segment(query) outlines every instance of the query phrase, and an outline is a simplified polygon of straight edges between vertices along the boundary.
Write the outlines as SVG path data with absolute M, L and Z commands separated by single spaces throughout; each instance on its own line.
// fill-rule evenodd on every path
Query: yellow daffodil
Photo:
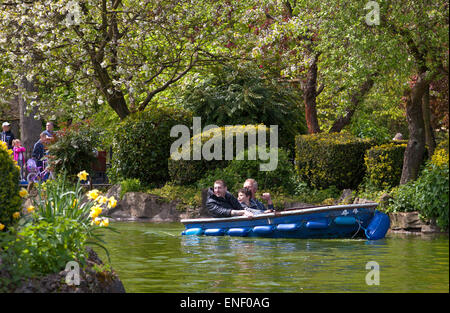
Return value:
M 93 206 L 90 211 L 89 217 L 93 218 L 94 219 L 98 217 L 98 215 L 102 213 L 102 208 L 98 206 Z
M 35 207 L 31 205 L 31 206 L 28 207 L 27 210 L 28 213 L 31 213 L 35 211 Z
M 21 188 L 21 190 L 19 192 L 19 196 L 23 198 L 29 195 L 28 194 L 28 193 L 26 189 L 25 188 Z
M 87 176 L 89 176 L 89 174 L 84 170 L 79 173 L 77 175 L 80 181 L 84 181 L 87 180 Z
M 5 224 L 4 226 L 1 222 L 0 225 L 0 231 L 1 231 L 5 228 Z
M 109 198 L 108 203 L 108 208 L 115 208 L 117 204 L 117 199 L 116 201 L 114 197 L 110 197 L 112 198 Z
M 78 199 L 74 199 L 72 205 L 72 207 L 75 207 L 77 204 L 78 203 Z
M 14 219 L 18 219 L 20 216 L 20 212 L 14 212 L 16 213 L 12 213 L 14 214 L 12 215 Z
M 100 223 L 100 226 L 103 227 L 107 227 L 109 224 L 109 220 L 108 218 L 104 218 Z
M 100 192 L 96 189 L 94 189 L 92 190 L 87 193 L 87 197 L 92 200 L 96 200 L 97 198 L 100 194 Z
M 98 217 L 97 217 L 93 220 L 94 224 L 99 225 L 101 223 L 102 219 Z
M 96 200 L 97 203 L 100 204 L 105 204 L 108 200 L 106 197 L 102 196 L 98 196 Z

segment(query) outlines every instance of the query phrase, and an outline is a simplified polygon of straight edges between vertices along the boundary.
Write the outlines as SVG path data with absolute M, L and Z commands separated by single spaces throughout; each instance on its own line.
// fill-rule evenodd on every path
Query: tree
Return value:
M 16 84 L 25 97 L 29 110 L 38 105 L 41 114 L 50 114 L 63 110 L 81 118 L 90 113 L 105 102 L 123 119 L 132 112 L 145 110 L 155 97 L 185 76 L 192 68 L 220 60 L 222 34 L 233 22 L 233 5 L 228 1 L 206 2 L 194 2 L 186 0 L 157 1 L 143 0 L 76 0 L 66 1 L 46 0 L 42 1 L 13 0 L 0 2 L 0 53 L 8 64 L 12 83 Z M 31 92 L 19 86 L 23 76 L 34 83 L 39 92 Z M 55 98 L 60 106 L 55 107 Z

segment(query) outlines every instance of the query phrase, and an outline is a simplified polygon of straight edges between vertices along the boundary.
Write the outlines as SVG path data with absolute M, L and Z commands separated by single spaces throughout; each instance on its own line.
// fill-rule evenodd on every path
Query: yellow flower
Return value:
M 4 229 L 5 228 L 5 224 L 4 226 L 1 222 L 0 225 L 0 231 Z
M 78 199 L 74 199 L 72 205 L 72 207 L 75 207 L 77 204 L 78 203 Z
M 87 176 L 90 175 L 84 170 L 79 173 L 77 175 L 80 181 L 84 181 L 87 180 Z
M 93 218 L 94 219 L 98 217 L 98 215 L 102 213 L 102 208 L 98 206 L 93 206 L 90 211 L 89 217 Z
M 20 216 L 20 212 L 14 212 L 16 213 L 12 213 L 14 214 L 12 215 L 14 219 L 18 219 Z
M 98 197 L 100 193 L 97 189 L 94 189 L 90 191 L 87 194 L 88 198 L 92 200 L 98 199 L 96 198 Z
M 97 203 L 100 204 L 105 204 L 108 200 L 106 197 L 102 196 L 98 196 L 96 200 Z
M 100 226 L 103 227 L 107 227 L 109 224 L 109 220 L 108 218 L 104 218 L 100 223 Z
M 31 205 L 31 206 L 28 207 L 27 210 L 28 213 L 31 213 L 35 211 L 35 207 Z
M 115 208 L 117 204 L 117 199 L 116 201 L 114 197 L 110 197 L 112 198 L 109 198 L 108 203 L 108 208 Z
M 94 224 L 99 225 L 101 223 L 102 219 L 98 217 L 97 217 L 93 220 Z
M 19 192 L 20 197 L 24 198 L 24 197 L 28 196 L 28 193 L 26 189 L 22 188 L 21 189 Z

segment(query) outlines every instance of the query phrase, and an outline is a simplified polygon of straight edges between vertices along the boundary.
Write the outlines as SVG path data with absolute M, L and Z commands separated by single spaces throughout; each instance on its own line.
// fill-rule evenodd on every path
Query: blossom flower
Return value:
M 103 227 L 107 227 L 109 224 L 109 220 L 108 218 L 104 218 L 100 223 L 100 226 Z
M 72 207 L 75 207 L 77 204 L 78 203 L 78 199 L 74 199 L 72 205 Z
M 19 196 L 23 198 L 29 195 L 28 194 L 28 193 L 26 189 L 22 188 L 21 189 L 19 192 Z
M 28 207 L 27 210 L 28 213 L 31 213 L 35 211 L 35 207 L 31 205 L 31 206 Z
M 102 213 L 102 208 L 98 206 L 93 206 L 90 211 L 89 217 L 93 218 L 94 219 L 98 217 L 98 215 Z
M 94 224 L 99 225 L 102 221 L 102 219 L 98 217 L 97 217 L 93 220 Z
M 87 180 L 87 176 L 89 176 L 89 174 L 84 170 L 79 173 L 77 175 L 80 181 L 84 181 Z
M 113 197 L 111 197 L 110 199 L 109 197 L 108 204 L 108 208 L 115 208 L 117 204 L 117 200 Z
M 5 227 L 5 225 L 1 223 L 0 224 L 0 231 L 2 231 Z
M 18 219 L 20 216 L 20 212 L 14 212 L 16 213 L 12 213 L 14 214 L 12 215 L 14 219 Z
M 100 194 L 100 192 L 96 189 L 94 189 L 92 190 L 87 193 L 87 197 L 92 200 L 96 200 L 97 198 Z
M 96 202 L 99 204 L 105 204 L 108 200 L 109 199 L 103 196 L 99 196 L 96 198 Z

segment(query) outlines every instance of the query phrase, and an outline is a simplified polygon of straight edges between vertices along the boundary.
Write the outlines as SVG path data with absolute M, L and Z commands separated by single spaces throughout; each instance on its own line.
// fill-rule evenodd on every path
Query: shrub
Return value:
M 297 105 L 301 100 L 296 90 L 287 84 L 283 84 L 273 79 L 267 78 L 267 73 L 250 62 L 244 62 L 237 66 L 221 65 L 214 67 L 209 75 L 202 81 L 195 80 L 188 86 L 183 94 L 182 102 L 185 107 L 193 111 L 195 116 L 202 116 L 202 124 L 212 124 L 220 126 L 244 124 L 250 124 L 279 125 L 280 137 L 280 147 L 294 151 L 294 138 L 296 134 L 306 133 L 306 125 L 302 108 Z
M 175 160 L 171 157 L 168 161 L 169 174 L 172 181 L 178 184 L 190 184 L 195 182 L 202 178 L 207 171 L 213 171 L 216 169 L 222 169 L 229 165 L 231 160 L 226 160 L 226 148 L 227 140 L 232 140 L 236 143 L 235 137 L 241 135 L 244 140 L 244 146 L 248 139 L 249 135 L 257 135 L 257 131 L 262 129 L 266 131 L 266 135 L 268 136 L 270 129 L 262 125 L 244 125 L 240 126 L 230 126 L 214 128 L 207 132 L 204 132 L 190 138 L 190 146 L 193 151 L 194 141 L 200 138 L 202 146 L 210 140 L 215 132 L 219 133 L 222 135 L 214 138 L 221 139 L 219 146 L 221 147 L 221 160 L 206 160 L 203 156 L 201 160 L 192 160 L 192 153 L 189 155 L 183 155 L 181 159 Z M 232 159 L 235 157 L 235 152 L 236 148 L 234 148 Z M 233 144 L 228 147 L 234 147 L 234 142 Z
M 120 182 L 121 187 L 120 192 L 120 199 L 122 199 L 126 192 L 138 192 L 143 191 L 143 187 L 142 187 L 140 182 L 139 179 L 135 178 L 136 179 L 126 179 Z
M 366 176 L 370 184 L 380 189 L 391 188 L 399 184 L 402 172 L 403 164 L 404 152 L 406 148 L 406 144 L 391 143 L 373 147 L 366 151 L 364 159 L 366 170 Z
M 240 178 L 241 184 L 248 178 L 254 178 L 258 183 L 258 189 L 267 189 L 281 187 L 288 192 L 293 192 L 294 187 L 290 178 L 294 173 L 294 167 L 288 158 L 287 152 L 280 148 L 276 151 L 278 159 L 276 169 L 272 171 L 262 171 L 260 168 L 260 164 L 266 163 L 269 161 L 253 160 L 248 160 L 248 155 L 249 151 L 254 149 L 258 150 L 256 145 L 242 152 L 245 160 L 240 160 L 236 158 L 228 165 L 227 169 L 232 172 L 236 173 Z M 268 154 L 271 149 L 267 149 Z
M 390 202 L 389 211 L 418 211 L 425 219 L 435 219 L 437 224 L 444 230 L 448 230 L 449 220 L 449 159 L 448 152 L 444 149 L 436 150 L 431 160 L 427 162 L 425 167 L 416 181 L 412 181 L 395 189 L 392 194 L 393 198 Z
M 93 162 L 96 160 L 95 150 L 98 146 L 102 134 L 101 130 L 91 127 L 88 122 L 87 126 L 80 124 L 70 126 L 59 131 L 54 143 L 50 144 L 48 149 L 49 153 L 50 164 L 56 174 L 60 174 L 64 173 L 75 180 L 75 175 L 83 170 L 91 171 Z
M 18 167 L 12 157 L 12 150 L 8 150 L 6 144 L 2 141 L 0 141 L 0 171 L 1 175 L 0 190 L 0 224 L 7 228 L 13 221 L 13 214 L 19 210 L 21 203 L 21 199 L 19 195 L 19 177 L 20 175 Z
M 296 166 L 298 175 L 301 180 L 307 182 L 309 186 L 320 189 L 327 188 L 333 185 L 341 190 L 346 188 L 355 189 L 361 182 L 365 174 L 364 157 L 365 151 L 375 144 L 373 140 L 357 138 L 349 134 L 343 133 L 333 133 L 329 134 L 321 133 L 310 135 L 300 135 L 296 137 Z
M 158 184 L 164 183 L 169 177 L 168 165 L 167 161 L 170 155 L 170 148 L 173 140 L 170 136 L 170 131 L 173 126 L 180 124 L 189 126 L 192 122 L 192 119 L 188 112 L 176 108 L 160 107 L 162 108 L 151 107 L 148 111 L 140 112 L 130 116 L 121 123 L 118 128 L 120 130 L 114 138 L 113 148 L 112 167 L 108 173 L 113 174 L 114 179 L 120 179 L 135 178 L 139 179 L 142 184 L 149 185 L 153 183 Z

